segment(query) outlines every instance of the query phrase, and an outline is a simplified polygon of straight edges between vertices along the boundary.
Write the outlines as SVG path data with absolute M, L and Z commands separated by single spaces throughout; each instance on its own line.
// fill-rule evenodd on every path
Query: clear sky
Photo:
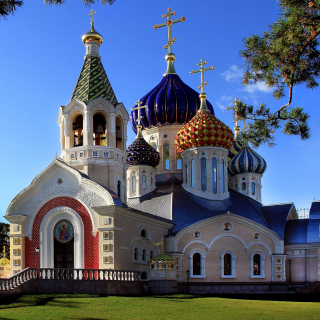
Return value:
M 242 73 L 240 68 L 244 61 L 239 56 L 243 38 L 255 33 L 261 34 L 277 18 L 278 12 L 276 1 L 231 0 L 227 2 L 208 0 L 164 0 L 160 1 L 140 0 L 116 0 L 114 5 L 104 7 L 99 3 L 89 8 L 85 7 L 80 0 L 67 0 L 65 5 L 48 7 L 40 0 L 28 1 L 12 16 L 0 21 L 1 47 L 0 92 L 1 112 L 0 138 L 2 155 L 0 159 L 0 196 L 1 222 L 11 200 L 21 191 L 31 183 L 32 179 L 50 164 L 56 152 L 60 154 L 59 128 L 57 121 L 59 106 L 68 104 L 82 66 L 85 49 L 80 37 L 90 29 L 89 11 L 93 9 L 98 12 L 95 16 L 95 28 L 104 38 L 100 53 L 104 67 L 119 102 L 123 102 L 128 111 L 134 106 L 135 102 L 160 82 L 166 68 L 164 45 L 167 41 L 167 31 L 163 28 L 155 31 L 152 27 L 165 21 L 162 17 L 168 7 L 177 12 L 176 18 L 186 16 L 186 22 L 173 25 L 173 35 L 178 41 L 172 46 L 176 57 L 175 69 L 183 81 L 196 90 L 200 82 L 199 74 L 191 75 L 190 70 L 197 68 L 196 64 L 203 58 L 216 69 L 206 73 L 205 78 L 208 82 L 205 90 L 218 118 L 233 128 L 231 112 L 224 109 L 237 97 L 249 104 L 265 103 L 274 111 L 286 101 L 274 101 L 271 91 L 262 86 L 242 87 L 241 82 Z M 309 208 L 313 199 L 320 199 L 319 174 L 317 167 L 320 145 L 320 129 L 318 99 L 320 89 L 309 90 L 302 86 L 294 88 L 293 105 L 305 107 L 311 118 L 310 122 L 312 137 L 304 142 L 298 137 L 286 136 L 279 132 L 275 147 L 262 146 L 256 151 L 267 160 L 267 170 L 262 179 L 262 199 L 264 204 L 294 202 L 297 208 Z M 134 140 L 135 136 L 129 127 L 128 144 Z

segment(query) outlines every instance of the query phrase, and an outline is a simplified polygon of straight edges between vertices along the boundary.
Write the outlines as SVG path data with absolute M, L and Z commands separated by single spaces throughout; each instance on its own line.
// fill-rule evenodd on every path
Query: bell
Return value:
M 94 133 L 100 133 L 100 134 L 104 133 L 103 128 L 101 124 L 99 124 L 96 129 L 96 132 Z

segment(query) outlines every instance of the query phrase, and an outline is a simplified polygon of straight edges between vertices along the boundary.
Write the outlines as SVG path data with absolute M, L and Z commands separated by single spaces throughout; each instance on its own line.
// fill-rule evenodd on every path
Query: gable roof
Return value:
M 87 56 L 85 60 L 81 71 L 76 85 L 72 95 L 71 100 L 76 99 L 87 103 L 99 97 L 101 97 L 105 99 L 114 105 L 118 104 L 116 97 L 103 66 L 99 57 Z

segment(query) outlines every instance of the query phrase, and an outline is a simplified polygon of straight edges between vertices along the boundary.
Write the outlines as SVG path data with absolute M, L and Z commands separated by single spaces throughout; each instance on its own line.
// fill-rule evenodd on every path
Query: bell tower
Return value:
M 92 180 L 109 188 L 118 194 L 122 201 L 125 202 L 126 159 L 127 124 L 129 120 L 129 116 L 123 104 L 118 101 L 100 59 L 99 48 L 103 41 L 103 37 L 94 29 L 94 16 L 95 12 L 91 10 L 91 29 L 81 37 L 86 49 L 83 66 L 69 103 L 65 106 L 60 106 L 58 121 L 60 127 L 61 157 L 67 164 L 89 176 Z

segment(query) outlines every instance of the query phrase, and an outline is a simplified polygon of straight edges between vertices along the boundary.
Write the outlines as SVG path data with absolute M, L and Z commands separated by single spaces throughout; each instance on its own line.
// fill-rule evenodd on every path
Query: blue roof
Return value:
M 263 206 L 263 211 L 269 225 L 270 229 L 277 233 L 280 237 L 282 239 L 286 238 L 285 237 L 285 232 L 286 222 L 290 211 L 293 206 L 293 203 L 289 203 L 285 204 L 280 204 Z
M 309 219 L 320 219 L 320 201 L 314 201 L 311 206 L 310 211 Z
M 168 124 L 184 124 L 191 120 L 195 115 L 200 106 L 200 102 L 199 93 L 191 88 L 182 81 L 178 75 L 174 74 L 166 74 L 158 85 L 141 98 L 142 105 L 147 105 L 147 108 L 140 110 L 142 116 L 141 123 L 143 129 L 155 126 L 160 126 Z M 130 121 L 132 128 L 135 133 L 138 132 L 136 128 L 137 124 L 136 120 L 138 115 L 136 110 L 132 110 L 130 117 Z M 211 113 L 214 114 L 213 108 L 210 102 L 207 100 L 207 106 Z
M 284 241 L 285 245 L 292 244 L 296 244 L 307 243 L 307 237 L 308 219 L 298 219 L 294 220 L 288 220 L 286 224 L 285 233 L 285 237 Z
M 167 218 L 171 218 L 174 225 L 169 234 L 174 235 L 181 230 L 191 225 L 209 218 L 225 214 L 229 211 L 233 214 L 249 219 L 266 227 L 278 234 L 281 239 L 284 239 L 286 220 L 293 204 L 285 204 L 264 206 L 251 198 L 233 190 L 229 190 L 230 194 L 230 198 L 223 200 L 207 200 L 193 195 L 185 191 L 180 184 L 161 184 L 152 192 L 147 195 L 140 198 L 139 201 L 128 201 L 128 206 L 146 212 Z

